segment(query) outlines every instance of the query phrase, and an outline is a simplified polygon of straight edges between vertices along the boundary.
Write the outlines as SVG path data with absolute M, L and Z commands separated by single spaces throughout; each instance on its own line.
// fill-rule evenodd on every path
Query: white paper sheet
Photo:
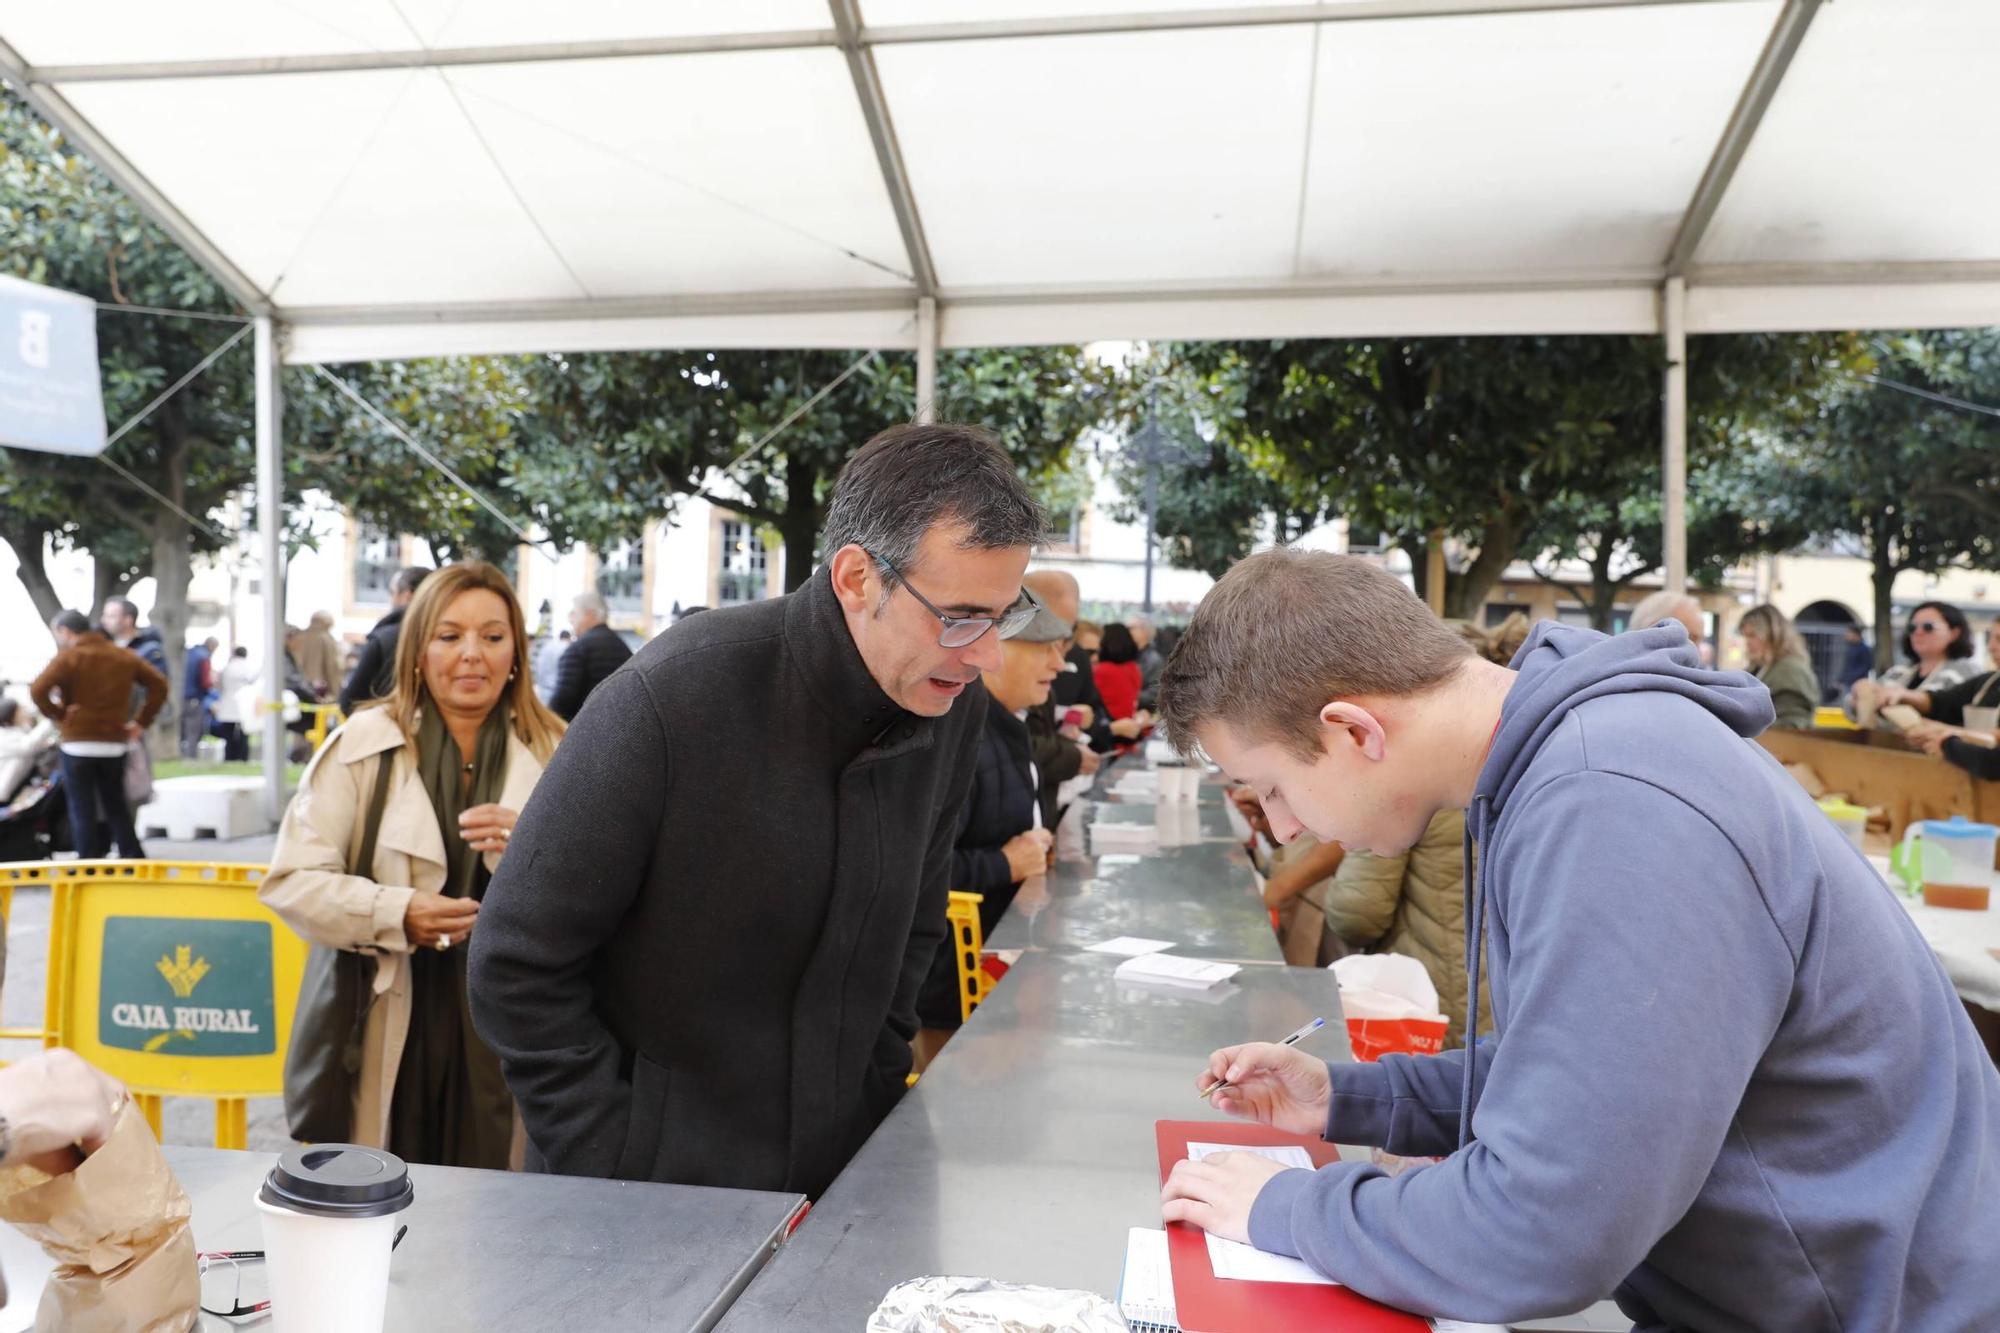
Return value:
M 1300 1260 L 1259 1250 L 1252 1246 L 1205 1233 L 1211 1269 L 1216 1277 L 1224 1279 L 1340 1286 Z M 1237 1152 L 1254 1154 L 1288 1167 L 1313 1169 L 1311 1158 L 1304 1148 L 1296 1146 L 1254 1146 L 1191 1142 L 1187 1145 L 1189 1161 L 1200 1161 L 1217 1154 Z
M 1220 985 L 1241 970 L 1238 964 L 1216 962 L 1162 953 L 1154 953 L 1129 958 L 1118 966 L 1114 974 L 1118 979 L 1204 990 Z
M 1129 957 L 1158 953 L 1174 947 L 1173 942 L 1125 936 L 1121 936 L 1088 947 L 1086 951 L 1101 952 Z

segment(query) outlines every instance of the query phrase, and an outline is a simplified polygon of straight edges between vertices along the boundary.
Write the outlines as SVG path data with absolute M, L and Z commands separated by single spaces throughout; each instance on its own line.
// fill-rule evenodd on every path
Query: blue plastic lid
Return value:
M 2000 835 L 2000 828 L 1993 825 L 1969 821 L 1964 816 L 1956 815 L 1947 820 L 1931 820 L 1919 821 L 1925 838 L 1939 837 L 1950 839 L 1992 838 Z

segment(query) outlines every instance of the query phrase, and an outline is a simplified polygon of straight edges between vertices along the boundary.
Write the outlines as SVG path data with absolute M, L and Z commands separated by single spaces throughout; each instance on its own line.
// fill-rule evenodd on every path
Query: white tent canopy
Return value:
M 2000 323 L 2000 126 L 1990 106 L 2000 39 L 2000 0 L 1334 0 L 1319 4 L 1130 0 L 1115 14 L 1085 0 L 284 0 L 72 0 L 0 7 L 0 72 L 216 273 L 258 321 L 260 501 L 269 567 L 280 569 L 277 365 L 462 353 L 712 346 L 915 348 L 920 410 L 930 401 L 937 347 L 1113 340 L 1634 332 L 1664 334 L 1666 578 L 1684 581 L 1685 335 L 1704 332 Z M 265 729 L 274 806 L 280 732 Z
M 1360 0 L 1281 5 L 1126 0 L 1136 12 L 1103 15 L 1087 0 L 567 0 L 208 0 L 194 8 L 137 0 L 78 0 L 0 14 L 0 70 L 172 226 L 250 308 L 286 324 L 288 360 L 321 361 L 462 352 L 709 345 L 917 346 L 919 300 L 933 297 L 943 346 L 1123 338 L 1658 331 L 1663 279 L 1686 277 L 1688 331 L 2000 322 L 2000 123 L 1989 113 L 2000 11 L 1987 0 Z

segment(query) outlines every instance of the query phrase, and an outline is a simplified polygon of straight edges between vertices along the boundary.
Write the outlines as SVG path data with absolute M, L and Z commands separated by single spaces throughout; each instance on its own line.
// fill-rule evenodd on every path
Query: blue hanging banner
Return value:
M 0 445 L 76 456 L 96 456 L 107 447 L 95 326 L 95 303 L 88 298 L 0 275 Z

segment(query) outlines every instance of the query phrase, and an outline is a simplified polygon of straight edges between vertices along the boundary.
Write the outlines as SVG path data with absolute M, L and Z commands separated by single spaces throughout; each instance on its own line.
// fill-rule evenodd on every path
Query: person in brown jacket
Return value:
M 332 633 L 333 618 L 329 612 L 319 611 L 312 616 L 308 628 L 301 635 L 295 654 L 300 673 L 316 692 L 316 698 L 325 699 L 338 690 L 344 678 L 341 646 Z
M 76 611 L 64 610 L 50 624 L 60 651 L 30 687 L 35 705 L 61 728 L 60 756 L 73 840 L 80 858 L 94 859 L 107 853 L 100 832 L 99 813 L 109 823 L 120 857 L 143 860 L 144 854 L 123 789 L 127 747 L 140 739 L 167 702 L 167 678 L 131 651 L 117 647 Z M 130 712 L 134 688 L 143 689 L 146 698 L 136 718 Z

